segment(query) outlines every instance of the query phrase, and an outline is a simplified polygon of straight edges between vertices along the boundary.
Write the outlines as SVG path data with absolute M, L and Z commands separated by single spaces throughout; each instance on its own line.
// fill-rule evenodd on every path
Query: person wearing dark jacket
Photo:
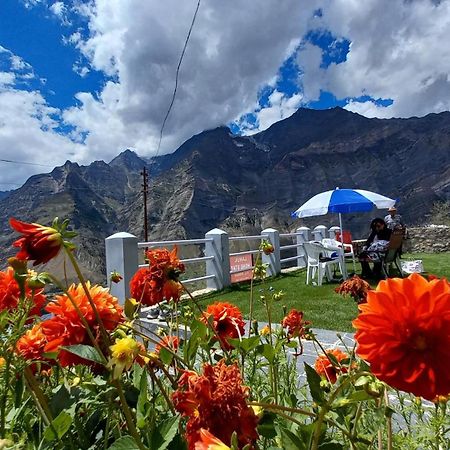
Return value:
M 384 253 L 388 250 L 389 242 L 392 231 L 386 225 L 385 221 L 381 218 L 377 218 L 372 220 L 370 227 L 371 229 L 371 233 L 367 240 L 362 252 L 359 256 L 362 269 L 362 278 L 372 278 L 379 279 L 383 278 L 382 271 L 382 266 L 380 258 L 380 253 Z M 370 262 L 373 262 L 373 271 L 370 267 Z

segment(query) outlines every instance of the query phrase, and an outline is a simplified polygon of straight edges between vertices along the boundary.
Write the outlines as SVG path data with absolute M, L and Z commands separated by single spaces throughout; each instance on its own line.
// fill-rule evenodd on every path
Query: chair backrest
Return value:
M 350 231 L 346 230 L 344 230 L 343 233 L 343 243 L 348 244 L 352 244 L 352 236 Z M 341 242 L 341 234 L 340 232 L 336 232 L 335 236 L 337 241 Z
M 327 247 L 338 248 L 342 247 L 342 246 L 341 242 L 331 238 L 323 238 L 321 242 L 323 246 Z
M 308 263 L 309 264 L 318 264 L 319 262 L 320 257 L 324 254 L 325 250 L 325 249 L 320 243 L 316 242 L 305 242 L 303 245 L 307 257 Z
M 404 229 L 392 230 L 391 236 L 389 242 L 388 250 L 385 256 L 385 262 L 388 263 L 392 262 L 395 260 L 402 245 L 404 233 L 403 230 Z

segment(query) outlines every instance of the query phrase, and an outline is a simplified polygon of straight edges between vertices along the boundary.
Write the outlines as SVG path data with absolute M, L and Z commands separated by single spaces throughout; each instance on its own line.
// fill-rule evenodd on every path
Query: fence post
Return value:
M 341 231 L 339 226 L 334 226 L 329 229 L 329 237 L 336 240 L 336 234 L 341 232 L 339 231 Z
M 312 232 L 314 240 L 316 241 L 320 241 L 325 238 L 327 237 L 327 230 L 326 226 L 322 225 L 317 225 Z
M 212 256 L 215 258 L 206 261 L 206 275 L 214 275 L 214 278 L 207 279 L 207 287 L 213 289 L 220 290 L 230 285 L 231 284 L 230 267 L 229 244 L 228 234 L 225 231 L 215 228 L 205 234 L 205 239 L 213 239 L 205 243 L 205 256 Z
M 310 228 L 306 227 L 299 227 L 296 231 L 297 235 L 296 238 L 296 242 L 298 245 L 309 241 L 310 239 Z M 304 250 L 303 245 L 297 247 L 297 266 L 300 267 L 306 267 L 306 258 Z
M 130 297 L 129 287 L 129 283 L 138 268 L 138 240 L 136 236 L 125 232 L 120 232 L 110 236 L 105 239 L 106 267 L 106 272 L 108 283 L 111 272 L 116 271 L 124 278 L 118 283 L 111 283 L 111 289 L 110 291 L 113 296 L 117 297 L 120 303 L 124 304 L 126 298 Z
M 262 262 L 269 265 L 267 274 L 270 276 L 275 276 L 281 272 L 280 251 L 280 242 L 279 231 L 272 228 L 269 228 L 262 231 L 261 234 L 264 235 L 262 238 L 270 241 L 274 248 L 273 254 L 266 255 L 262 252 Z

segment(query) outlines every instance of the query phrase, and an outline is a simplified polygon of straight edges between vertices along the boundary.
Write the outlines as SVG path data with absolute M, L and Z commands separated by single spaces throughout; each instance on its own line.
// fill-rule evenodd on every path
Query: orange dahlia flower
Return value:
M 47 339 L 44 333 L 40 322 L 28 330 L 19 339 L 16 344 L 16 353 L 20 355 L 24 358 L 28 360 L 42 360 L 43 356 L 44 348 L 47 342 Z
M 155 346 L 155 353 L 157 353 L 158 354 L 161 348 L 164 347 L 174 352 L 178 351 L 179 345 L 179 341 L 178 337 L 174 336 L 164 336 L 161 340 L 161 342 Z
M 177 252 L 178 250 L 176 246 L 169 252 L 167 249 L 156 249 L 147 251 L 146 254 L 150 267 L 156 266 L 164 271 L 165 277 L 169 279 L 177 280 L 178 276 L 185 271 L 185 267 L 183 263 L 181 263 L 178 257 Z
M 85 326 L 78 313 L 67 294 L 56 296 L 55 301 L 47 305 L 46 310 L 54 314 L 52 318 L 42 323 L 42 327 L 48 338 L 48 342 L 45 347 L 45 352 L 58 352 L 58 358 L 62 366 L 86 363 L 86 361 L 60 348 L 62 346 L 81 344 L 91 345 Z M 123 321 L 122 308 L 119 304 L 117 298 L 113 297 L 106 288 L 97 285 L 91 286 L 88 281 L 86 284 L 93 302 L 104 327 L 108 331 L 112 331 Z M 94 312 L 81 284 L 73 285 L 69 287 L 68 292 L 81 313 L 93 334 L 99 341 L 99 345 L 104 346 L 101 340 L 98 323 Z
M 73 304 L 68 295 L 72 298 L 88 324 L 91 328 L 96 329 L 98 325 L 95 314 L 81 283 L 77 285 L 72 284 L 68 289 L 66 294 L 56 296 L 55 301 L 48 304 L 46 308 L 48 312 L 53 313 L 56 319 L 70 328 L 76 329 L 84 326 Z M 110 294 L 108 289 L 98 285 L 91 286 L 89 280 L 86 285 L 90 294 L 91 299 L 106 330 L 110 331 L 114 329 L 122 322 L 123 318 L 122 314 L 123 310 L 119 304 L 118 299 Z
M 349 355 L 343 352 L 340 349 L 336 348 L 331 350 L 326 351 L 326 355 L 319 355 L 315 362 L 314 367 L 317 373 L 322 377 L 326 379 L 330 382 L 334 384 L 337 380 L 337 376 L 342 373 L 346 373 L 348 369 L 347 367 L 340 367 L 333 364 L 332 363 L 327 355 L 331 355 L 340 363 L 344 360 L 349 358 Z
M 353 277 L 345 281 L 338 286 L 335 290 L 335 292 L 345 296 L 346 295 L 350 295 L 358 304 L 365 303 L 366 301 L 368 291 L 371 290 L 370 284 L 356 275 L 353 276 Z
M 195 443 L 195 450 L 231 450 L 231 448 L 218 439 L 213 435 L 209 431 L 202 428 L 200 431 L 200 441 Z
M 15 272 L 12 267 L 8 267 L 5 271 L 0 272 L 0 311 L 14 309 L 18 306 L 21 294 L 19 286 L 14 276 Z M 25 281 L 25 297 L 30 301 L 32 301 L 33 305 L 30 311 L 30 315 L 39 315 L 42 308 L 46 301 L 46 297 L 43 293 L 43 289 L 31 289 Z
M 16 247 L 20 247 L 20 251 L 16 256 L 18 259 L 35 261 L 33 265 L 36 265 L 47 262 L 56 256 L 62 247 L 63 243 L 62 236 L 59 231 L 53 228 L 34 223 L 28 223 L 17 220 L 10 217 L 10 224 L 12 228 L 24 236 L 17 240 L 12 244 Z
M 207 430 L 218 439 L 227 445 L 231 444 L 231 435 L 236 432 L 240 449 L 247 445 L 252 446 L 258 437 L 256 428 L 258 420 L 252 408 L 248 406 L 246 401 L 249 394 L 249 388 L 242 385 L 242 379 L 239 367 L 235 364 L 227 366 L 223 360 L 214 366 L 205 363 L 202 375 L 192 371 L 184 371 L 179 380 L 179 388 L 172 396 L 175 408 L 184 416 L 188 418 L 186 429 L 186 438 L 189 450 L 195 450 L 198 442 L 202 440 L 201 429 Z
M 295 309 L 292 309 L 284 318 L 281 323 L 283 328 L 287 328 L 288 337 L 293 338 L 297 337 L 304 338 L 308 332 L 308 327 L 311 323 L 311 322 L 303 320 L 303 312 Z
M 445 279 L 428 281 L 421 276 L 415 273 L 404 279 L 390 279 L 380 282 L 376 290 L 369 292 L 366 304 L 360 306 L 361 313 L 352 323 L 356 329 L 357 351 L 360 357 L 370 363 L 372 372 L 381 380 L 395 388 L 432 400 L 439 395 L 448 395 L 450 388 L 450 286 Z
M 245 329 L 244 328 L 245 324 L 242 317 L 242 314 L 239 308 L 227 302 L 215 302 L 214 304 L 208 305 L 204 315 L 199 319 L 204 323 L 209 325 L 212 316 L 212 325 L 220 341 L 222 348 L 226 350 L 232 349 L 233 347 L 228 341 L 229 338 L 235 339 L 245 334 Z

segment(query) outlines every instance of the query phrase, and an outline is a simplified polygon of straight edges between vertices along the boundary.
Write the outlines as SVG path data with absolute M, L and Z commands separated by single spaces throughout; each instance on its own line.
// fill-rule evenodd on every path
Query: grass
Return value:
M 314 328 L 319 328 L 340 331 L 353 331 L 351 322 L 356 316 L 358 312 L 356 304 L 350 297 L 343 297 L 333 292 L 338 283 L 319 286 L 305 285 L 307 271 L 303 270 L 284 274 L 254 284 L 254 318 L 260 321 L 267 321 L 267 314 L 264 306 L 259 299 L 260 295 L 271 287 L 276 291 L 281 290 L 286 294 L 280 302 L 274 303 L 273 310 L 273 322 L 280 322 L 284 315 L 284 309 L 295 308 L 304 312 L 306 320 L 311 321 Z M 228 301 L 238 306 L 246 318 L 249 312 L 250 283 L 239 283 L 217 293 L 213 293 L 199 298 L 199 302 L 204 306 L 214 301 Z M 422 259 L 426 272 L 441 276 L 445 276 L 450 279 L 450 253 L 431 254 L 417 253 L 404 255 L 403 260 Z

